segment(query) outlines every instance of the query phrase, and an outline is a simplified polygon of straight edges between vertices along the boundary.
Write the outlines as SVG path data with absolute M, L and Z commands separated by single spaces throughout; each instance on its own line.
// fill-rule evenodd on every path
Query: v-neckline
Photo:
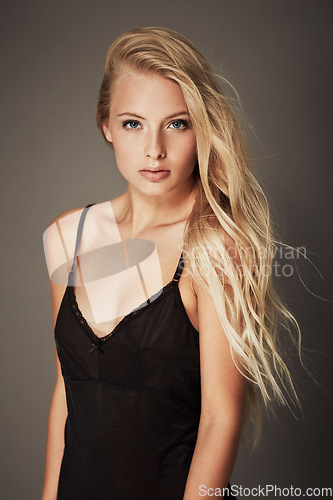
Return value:
M 102 336 L 98 336 L 94 331 L 87 321 L 79 307 L 76 297 L 74 287 L 67 284 L 67 293 L 68 291 L 72 311 L 84 330 L 86 332 L 90 335 L 91 339 L 99 345 L 107 341 L 133 317 L 138 313 L 147 309 L 151 305 L 158 301 L 162 297 L 166 295 L 168 291 L 178 284 L 178 280 L 174 279 L 174 278 L 162 288 L 137 307 L 124 316 L 110 332 Z M 152 300 L 156 294 L 157 295 L 156 299 Z
M 167 292 L 177 285 L 181 276 L 183 268 L 182 264 L 183 262 L 183 252 L 182 252 L 177 264 L 176 270 L 171 281 L 170 281 L 158 291 L 137 307 L 124 316 L 110 332 L 102 336 L 97 335 L 84 316 L 78 304 L 75 292 L 74 282 L 72 286 L 69 284 L 71 280 L 71 276 L 74 271 L 74 269 L 69 273 L 67 286 L 66 289 L 66 293 L 68 294 L 72 312 L 84 330 L 90 337 L 95 345 L 99 346 L 108 340 L 132 318 L 138 313 L 148 308 L 152 304 L 156 302 L 161 297 L 165 296 Z M 156 299 L 153 298 L 157 295 Z

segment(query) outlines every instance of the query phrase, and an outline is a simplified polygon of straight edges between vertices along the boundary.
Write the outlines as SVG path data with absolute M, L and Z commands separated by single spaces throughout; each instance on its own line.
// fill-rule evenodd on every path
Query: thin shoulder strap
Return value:
M 183 260 L 183 252 L 182 252 L 178 262 L 177 268 L 174 275 L 173 280 L 174 281 L 179 281 L 180 277 L 181 276 L 184 265 Z
M 92 206 L 96 203 L 92 203 L 92 204 L 87 205 L 82 211 L 79 221 L 76 239 L 75 249 L 73 261 L 70 273 L 71 275 L 74 271 L 76 260 L 77 253 L 80 243 L 81 240 L 83 227 L 86 215 L 90 207 Z

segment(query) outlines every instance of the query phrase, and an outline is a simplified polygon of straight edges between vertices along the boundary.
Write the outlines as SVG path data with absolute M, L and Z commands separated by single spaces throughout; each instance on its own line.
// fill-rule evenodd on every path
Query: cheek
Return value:
M 115 152 L 119 159 L 124 159 L 125 161 L 127 157 L 129 159 L 136 155 L 137 157 L 137 148 L 136 141 L 132 139 L 122 135 L 117 135 L 117 133 L 114 137 L 113 144 Z
M 186 160 L 191 161 L 195 158 L 196 158 L 196 142 L 195 137 L 191 137 L 186 141 L 184 141 L 179 149 L 182 153 L 182 157 Z
M 134 129 L 133 130 L 120 128 L 121 129 L 118 129 L 116 133 L 116 137 L 119 143 L 119 144 L 123 144 L 124 148 L 125 147 L 129 145 L 131 146 L 137 144 L 138 144 L 143 141 L 143 136 L 142 131 Z

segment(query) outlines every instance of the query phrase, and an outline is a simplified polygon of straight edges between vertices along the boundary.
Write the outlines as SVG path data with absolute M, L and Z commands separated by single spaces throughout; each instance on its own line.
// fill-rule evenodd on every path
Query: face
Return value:
M 196 160 L 196 140 L 185 102 L 180 88 L 176 82 L 154 73 L 133 73 L 122 73 L 116 82 L 111 104 L 109 119 L 102 127 L 107 140 L 113 143 L 118 168 L 126 180 L 133 186 L 144 192 L 152 194 L 159 194 L 181 188 L 183 183 L 190 182 Z M 148 169 L 155 169 L 160 171 L 154 173 Z

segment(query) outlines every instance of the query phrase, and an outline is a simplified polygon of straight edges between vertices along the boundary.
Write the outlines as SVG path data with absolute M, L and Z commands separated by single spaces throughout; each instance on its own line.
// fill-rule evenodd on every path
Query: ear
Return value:
M 103 132 L 106 138 L 109 142 L 112 142 L 112 137 L 110 132 L 108 123 L 108 119 L 107 119 L 103 121 L 102 126 Z

